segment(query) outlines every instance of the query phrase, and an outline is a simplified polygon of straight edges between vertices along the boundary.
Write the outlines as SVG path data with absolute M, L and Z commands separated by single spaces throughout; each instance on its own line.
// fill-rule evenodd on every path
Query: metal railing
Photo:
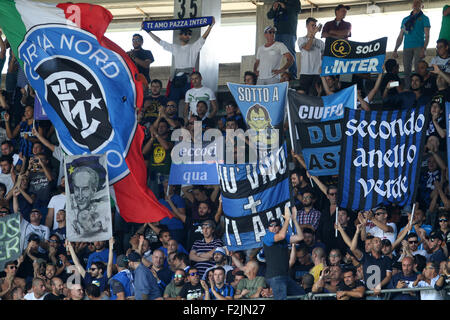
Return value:
M 418 288 L 385 289 L 381 290 L 382 295 L 381 298 L 383 300 L 389 300 L 392 293 L 396 293 L 413 292 L 420 291 L 437 290 L 433 287 L 422 287 Z M 292 296 L 288 296 L 286 300 L 318 300 L 322 298 L 336 298 L 336 293 L 312 293 L 312 292 L 305 295 Z M 445 294 L 450 294 L 450 285 L 449 285 L 438 291 L 445 291 Z M 369 290 L 365 291 L 365 297 L 366 297 L 374 293 L 374 290 Z M 251 299 L 254 300 L 273 300 L 273 298 L 259 298 L 257 299 Z

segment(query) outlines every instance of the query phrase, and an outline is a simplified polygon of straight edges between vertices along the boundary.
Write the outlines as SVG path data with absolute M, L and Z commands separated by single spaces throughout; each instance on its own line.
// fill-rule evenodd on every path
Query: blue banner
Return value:
M 171 157 L 172 161 L 170 170 L 169 183 L 171 185 L 218 185 L 219 181 L 217 169 L 217 164 L 220 160 L 221 152 L 218 152 L 218 145 L 223 145 L 217 141 L 198 143 L 181 141 L 175 145 L 171 152 Z
M 344 115 L 344 108 L 356 109 L 356 85 L 354 85 L 329 96 L 319 97 L 315 97 L 299 94 L 293 90 L 289 90 L 289 116 L 292 144 L 295 151 L 298 154 L 302 153 L 305 160 L 306 166 L 311 175 L 316 176 L 337 175 L 339 171 L 339 163 L 341 147 L 342 135 L 341 121 Z
M 213 16 L 207 16 L 209 17 L 204 17 L 181 19 L 159 20 L 150 21 L 146 21 L 142 22 L 142 29 L 146 31 L 153 31 L 174 30 L 188 28 L 198 28 L 213 24 L 212 23 Z
M 446 120 L 447 132 L 447 151 L 450 145 L 450 102 L 446 102 L 445 105 L 446 112 L 446 116 L 447 122 Z M 450 182 L 450 158 L 447 154 L 449 173 L 449 177 L 448 178 Z
M 282 216 L 286 206 L 290 207 L 289 172 L 287 161 L 286 143 L 279 150 L 256 164 L 219 164 L 219 171 L 220 182 L 222 194 L 223 210 L 225 218 L 225 233 L 223 239 L 229 250 L 236 251 L 262 247 L 262 240 L 268 227 L 268 222 L 273 216 L 283 221 Z
M 338 203 L 339 207 L 355 210 L 368 210 L 381 205 L 395 204 L 399 206 L 411 205 L 415 200 L 419 176 L 422 151 L 430 115 L 429 108 L 423 106 L 418 108 L 392 111 L 366 111 L 346 109 L 343 124 L 343 136 L 339 176 L 339 190 L 344 191 L 338 193 Z
M 364 43 L 351 41 L 343 39 L 326 38 L 324 55 L 322 61 L 322 71 L 321 76 L 325 76 L 345 74 L 370 73 L 381 73 L 383 72 L 382 68 L 385 60 L 387 37 L 385 37 L 373 41 Z

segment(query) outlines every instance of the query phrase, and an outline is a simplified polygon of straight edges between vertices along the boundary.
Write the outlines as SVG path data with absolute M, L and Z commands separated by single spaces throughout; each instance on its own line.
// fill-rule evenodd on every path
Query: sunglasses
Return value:
M 177 278 L 184 278 L 184 276 L 180 274 L 175 274 L 174 276 L 175 280 Z
M 449 220 L 447 219 L 439 219 L 439 222 L 446 222 Z
M 416 244 L 419 242 L 416 240 L 411 240 L 413 241 L 408 241 L 408 243 L 412 244 Z
M 329 193 L 328 195 L 332 196 L 336 196 L 338 194 L 336 193 Z
M 276 224 L 270 224 L 269 227 L 276 227 L 278 225 Z
M 95 271 L 99 269 L 96 268 L 90 268 L 90 271 Z
M 312 196 L 303 196 L 304 199 L 312 199 Z
M 384 212 L 376 212 L 375 215 L 377 216 L 385 214 Z
M 192 272 L 194 273 L 189 273 L 190 276 L 198 276 L 199 275 L 198 272 Z
M 18 267 L 14 265 L 13 266 L 9 266 L 9 268 L 10 270 L 15 269 L 19 268 Z

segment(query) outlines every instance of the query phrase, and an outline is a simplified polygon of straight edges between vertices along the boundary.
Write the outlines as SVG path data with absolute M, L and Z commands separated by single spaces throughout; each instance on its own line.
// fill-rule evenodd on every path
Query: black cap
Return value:
M 133 251 L 129 254 L 128 253 L 127 259 L 128 257 L 128 261 L 133 262 L 139 262 L 141 261 L 141 257 L 137 252 Z
M 276 226 L 281 226 L 281 221 L 277 218 L 271 218 L 269 221 L 269 225 L 273 223 L 275 223 L 278 225 Z
M 39 236 L 37 234 L 33 233 L 29 235 L 28 240 L 29 241 L 37 241 L 35 242 L 40 243 L 40 239 L 41 240 Z
M 183 28 L 181 29 L 180 29 L 179 33 L 182 34 L 189 34 L 191 35 L 192 33 L 192 29 L 187 28 Z
M 432 232 L 431 232 L 429 236 L 429 239 L 440 239 L 438 240 L 444 241 L 444 236 L 442 232 L 443 231 L 437 230 Z
M 335 9 L 335 12 L 342 8 L 345 8 L 346 10 L 350 10 L 350 6 L 346 5 L 339 4 Z

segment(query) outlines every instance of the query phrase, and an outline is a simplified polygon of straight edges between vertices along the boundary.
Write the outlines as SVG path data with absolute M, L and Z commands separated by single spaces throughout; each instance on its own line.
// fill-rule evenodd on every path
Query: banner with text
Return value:
M 16 260 L 20 257 L 21 253 L 20 248 L 20 213 L 15 213 L 13 214 L 9 214 L 5 216 L 0 218 L 0 270 L 3 270 L 5 262 Z
M 290 206 L 289 175 L 287 160 L 286 143 L 277 150 L 256 164 L 219 164 L 219 174 L 225 223 L 225 233 L 223 239 L 228 249 L 234 251 L 262 247 L 262 240 L 268 227 L 268 222 L 272 217 L 276 217 L 283 221 L 282 215 L 286 206 Z
M 387 37 L 385 37 L 373 41 L 364 43 L 360 42 L 351 41 L 343 39 L 328 38 L 326 39 L 324 55 L 322 61 L 322 71 L 321 76 L 337 75 L 344 74 L 369 73 L 381 73 L 383 72 L 382 68 L 385 60 Z
M 270 85 L 247 85 L 227 83 L 229 89 L 238 106 L 249 129 L 248 132 L 252 132 L 249 137 L 251 142 L 259 149 L 270 149 L 277 150 L 282 144 L 284 140 L 283 129 L 284 111 L 287 99 L 288 83 L 283 82 Z
M 142 29 L 146 31 L 153 31 L 174 30 L 186 28 L 198 28 L 213 24 L 212 23 L 213 16 L 207 16 L 209 17 L 204 17 L 181 19 L 160 20 L 148 21 L 142 21 Z
M 356 85 L 354 85 L 329 96 L 317 97 L 300 94 L 293 90 L 289 90 L 288 96 L 289 102 L 289 119 L 290 123 L 292 144 L 296 153 L 302 152 L 308 170 L 313 176 L 336 175 L 339 173 L 339 163 L 342 135 L 341 128 L 341 124 L 344 113 L 344 108 L 356 109 Z
M 193 142 L 183 142 L 177 143 L 172 150 L 171 155 L 172 162 L 171 164 L 169 180 L 169 185 L 218 185 L 219 181 L 217 169 L 217 164 L 216 160 L 221 155 L 218 155 L 217 144 L 215 141 L 210 143 L 206 142 L 197 144 Z
M 345 110 L 342 147 L 339 176 L 339 190 L 346 190 L 339 193 L 338 206 L 345 208 L 355 210 L 363 209 L 368 210 L 382 204 L 396 204 L 400 206 L 409 205 L 414 201 L 419 177 L 420 163 L 425 136 L 425 129 L 429 122 L 429 108 L 423 106 L 418 108 L 383 112 L 377 111 Z

